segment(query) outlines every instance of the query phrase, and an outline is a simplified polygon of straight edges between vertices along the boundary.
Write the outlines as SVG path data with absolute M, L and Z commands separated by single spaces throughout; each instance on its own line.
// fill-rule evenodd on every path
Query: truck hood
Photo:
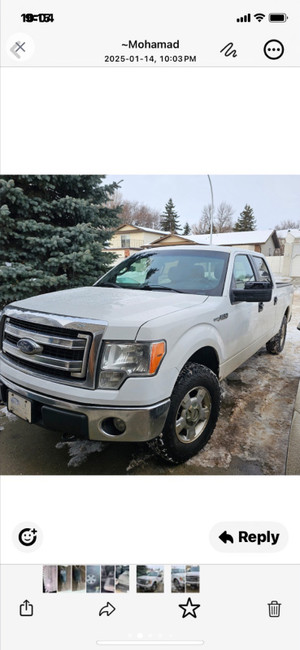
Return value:
M 191 294 L 183 294 L 164 291 L 149 291 L 113 288 L 107 287 L 84 287 L 75 289 L 66 290 L 44 294 L 11 303 L 10 307 L 15 307 L 26 310 L 31 310 L 45 313 L 105 321 L 108 325 L 104 338 L 113 337 L 120 339 L 133 339 L 141 326 L 150 320 L 199 305 L 207 300 L 207 296 Z

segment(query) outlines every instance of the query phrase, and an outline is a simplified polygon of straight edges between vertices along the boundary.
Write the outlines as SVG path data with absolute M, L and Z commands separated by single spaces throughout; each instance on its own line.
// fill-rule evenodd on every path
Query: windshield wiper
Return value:
M 174 292 L 180 293 L 184 293 L 184 292 L 177 289 L 172 288 L 167 286 L 161 285 L 156 285 L 146 284 L 148 285 L 143 285 L 139 287 L 139 289 L 144 290 L 158 290 Z
M 162 285 L 156 286 L 158 285 L 149 285 L 151 284 L 144 285 L 138 286 L 140 285 L 130 285 L 122 284 L 122 285 L 112 282 L 107 281 L 97 285 L 95 286 L 104 287 L 124 288 L 142 290 L 147 290 L 151 291 L 156 290 L 167 291 L 181 293 L 185 293 L 185 292 L 166 286 Z

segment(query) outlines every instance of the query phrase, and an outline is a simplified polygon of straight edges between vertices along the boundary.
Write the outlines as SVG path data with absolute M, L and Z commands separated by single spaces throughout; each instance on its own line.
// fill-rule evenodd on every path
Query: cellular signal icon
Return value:
M 249 13 L 245 15 L 236 19 L 237 22 L 245 23 L 249 22 L 247 23 L 251 22 L 251 14 Z
M 261 13 L 258 13 L 254 15 L 254 16 L 258 22 L 261 22 L 265 17 L 265 15 Z

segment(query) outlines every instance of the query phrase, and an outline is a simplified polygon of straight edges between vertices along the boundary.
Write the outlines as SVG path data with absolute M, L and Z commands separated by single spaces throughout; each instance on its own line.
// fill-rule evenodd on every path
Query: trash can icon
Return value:
M 278 603 L 278 601 L 274 600 L 270 602 L 272 603 L 268 603 L 269 612 L 269 616 L 272 617 L 279 617 L 280 615 L 281 603 Z

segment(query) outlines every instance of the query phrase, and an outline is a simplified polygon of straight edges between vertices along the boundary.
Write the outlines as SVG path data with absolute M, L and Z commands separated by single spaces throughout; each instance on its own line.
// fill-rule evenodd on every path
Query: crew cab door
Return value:
M 267 341 L 278 331 L 279 327 L 276 330 L 276 314 L 278 306 L 277 303 L 277 293 L 276 289 L 273 285 L 272 277 L 265 261 L 263 258 L 254 254 L 250 256 L 255 272 L 257 281 L 267 282 L 272 285 L 272 300 L 269 302 L 258 303 L 258 309 L 260 314 L 259 319 L 259 326 L 265 342 Z
M 230 312 L 230 322 L 229 339 L 226 346 L 230 357 L 238 356 L 239 361 L 238 365 L 254 353 L 257 348 L 257 341 L 260 337 L 259 320 L 260 314 L 258 310 L 258 303 L 254 303 L 242 301 L 233 303 L 232 301 Z M 248 255 L 243 253 L 238 253 L 234 258 L 231 281 L 230 290 L 237 289 L 244 289 L 246 282 L 255 281 L 255 272 Z

